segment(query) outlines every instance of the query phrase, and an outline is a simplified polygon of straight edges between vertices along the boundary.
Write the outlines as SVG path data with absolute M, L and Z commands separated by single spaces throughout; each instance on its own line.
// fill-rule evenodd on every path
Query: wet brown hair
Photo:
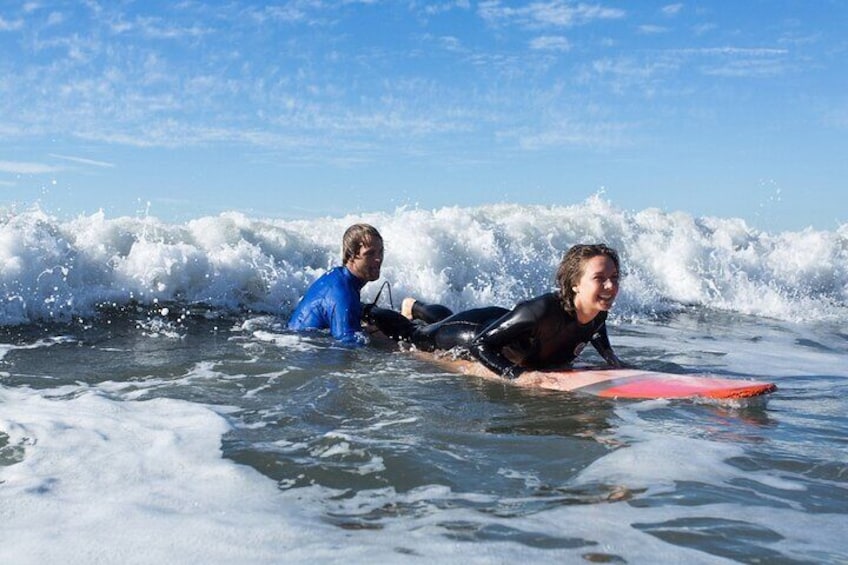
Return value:
M 345 265 L 352 259 L 356 257 L 362 245 L 366 245 L 374 240 L 380 240 L 382 243 L 382 237 L 376 228 L 368 224 L 361 223 L 352 225 L 348 227 L 343 236 L 342 245 L 342 264 Z
M 607 256 L 612 260 L 617 270 L 620 270 L 620 263 L 617 251 L 604 244 L 578 244 L 571 247 L 565 254 L 558 267 L 556 275 L 556 281 L 563 307 L 570 312 L 574 312 L 574 292 L 573 287 L 577 285 L 585 270 L 585 263 L 592 258 L 599 256 Z

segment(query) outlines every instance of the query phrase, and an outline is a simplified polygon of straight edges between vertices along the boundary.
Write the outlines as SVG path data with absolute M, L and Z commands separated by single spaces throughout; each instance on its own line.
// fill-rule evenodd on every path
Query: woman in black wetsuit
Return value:
M 558 290 L 517 304 L 512 310 L 496 307 L 480 308 L 453 314 L 446 307 L 413 302 L 411 310 L 411 320 L 394 311 L 375 307 L 368 312 L 366 320 L 392 339 L 409 342 L 423 350 L 447 349 L 462 345 L 486 367 L 506 378 L 516 378 L 524 370 L 568 366 L 590 342 L 611 366 L 623 365 L 611 348 L 604 322 L 619 290 L 619 259 L 615 250 L 602 244 L 573 246 L 564 256 L 558 268 L 556 278 Z

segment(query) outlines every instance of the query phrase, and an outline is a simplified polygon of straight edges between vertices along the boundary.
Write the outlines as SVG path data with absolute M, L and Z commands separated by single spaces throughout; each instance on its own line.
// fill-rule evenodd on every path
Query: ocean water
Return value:
M 502 206 L 424 210 L 402 208 L 390 213 L 288 221 L 229 213 L 174 225 L 149 217 L 106 218 L 102 213 L 64 221 L 38 210 L 0 212 L 0 563 L 514 563 L 518 560 L 605 563 L 848 563 L 848 379 L 848 225 L 833 231 L 763 232 L 732 218 L 699 218 L 656 210 L 624 211 L 597 196 L 569 207 Z M 340 233 L 356 220 L 378 226 L 387 246 L 382 280 L 365 287 L 362 298 L 372 301 L 385 280 L 392 285 L 379 296 L 383 306 L 413 295 L 458 309 L 491 304 L 506 306 L 553 288 L 552 274 L 564 250 L 576 242 L 603 241 L 619 249 L 626 275 L 608 329 L 619 356 L 641 368 L 771 380 L 780 388 L 764 402 L 615 401 L 574 394 L 533 391 L 446 373 L 394 347 L 341 348 L 324 334 L 300 335 L 285 331 L 285 318 L 310 282 L 338 261 Z M 582 362 L 599 363 L 587 349 Z

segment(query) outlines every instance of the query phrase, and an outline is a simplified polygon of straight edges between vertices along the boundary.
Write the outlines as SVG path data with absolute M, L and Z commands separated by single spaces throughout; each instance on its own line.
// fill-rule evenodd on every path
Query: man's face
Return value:
M 364 242 L 360 247 L 356 255 L 348 261 L 347 266 L 350 271 L 358 278 L 366 282 L 370 282 L 379 279 L 384 252 L 382 239 L 373 238 Z

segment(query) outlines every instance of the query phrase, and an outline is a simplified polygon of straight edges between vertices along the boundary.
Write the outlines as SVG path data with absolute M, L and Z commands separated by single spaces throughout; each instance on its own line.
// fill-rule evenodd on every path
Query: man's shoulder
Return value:
M 340 266 L 334 268 L 325 275 L 328 277 L 328 284 L 338 292 L 359 296 L 362 285 L 357 277 L 350 272 L 345 266 Z
M 313 282 L 310 288 L 313 292 L 319 291 L 322 292 L 326 292 L 335 287 L 346 286 L 347 284 L 344 267 L 334 267 L 323 274 Z
M 321 276 L 318 280 L 331 281 L 340 279 L 344 278 L 344 268 L 341 266 L 337 266 L 331 268 Z
M 348 268 L 342 265 L 343 266 L 337 266 L 332 268 L 320 277 L 328 282 L 331 282 L 335 284 L 342 284 L 356 288 L 358 286 L 359 280 Z

